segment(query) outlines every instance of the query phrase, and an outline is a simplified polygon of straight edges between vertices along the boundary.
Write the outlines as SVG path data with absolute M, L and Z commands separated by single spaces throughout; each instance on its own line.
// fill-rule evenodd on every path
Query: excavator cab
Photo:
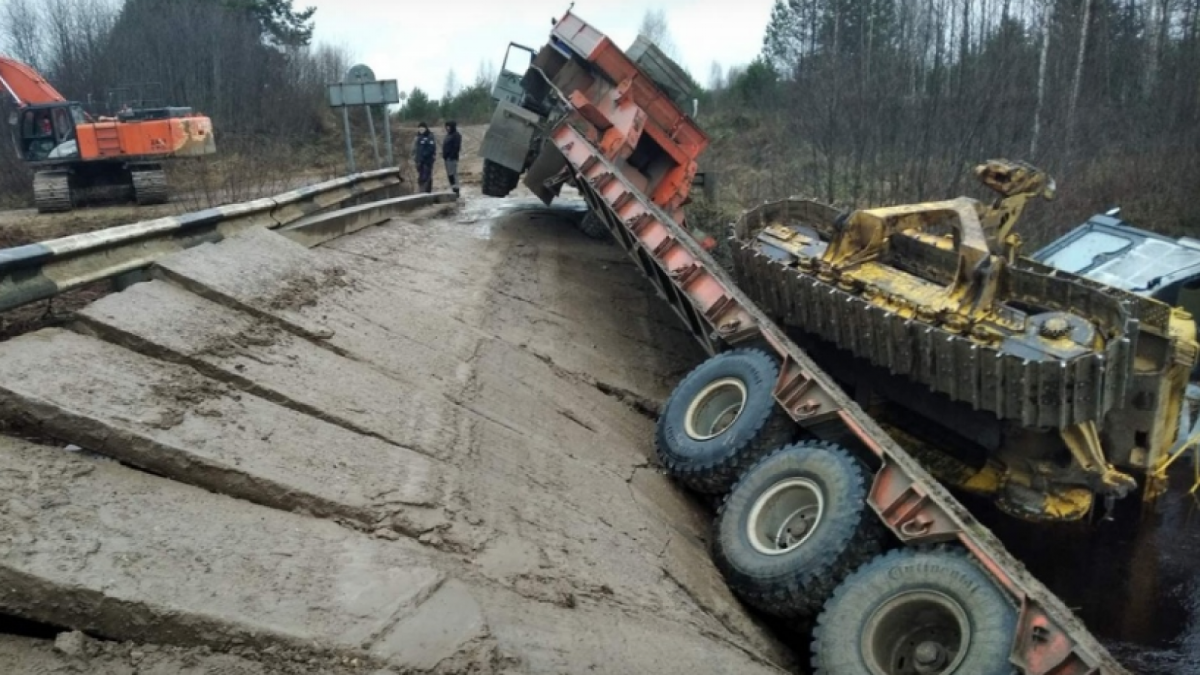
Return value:
M 83 110 L 78 104 L 68 103 L 52 103 L 48 104 L 26 106 L 15 113 L 13 133 L 18 155 L 24 160 L 34 162 L 77 157 L 79 153 L 76 141 L 76 125 L 84 122 Z

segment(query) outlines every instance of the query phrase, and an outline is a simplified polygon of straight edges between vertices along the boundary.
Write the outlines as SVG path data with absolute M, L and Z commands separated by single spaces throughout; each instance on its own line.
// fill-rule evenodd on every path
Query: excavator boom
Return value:
M 14 100 L 18 106 L 66 102 L 65 98 L 38 73 L 28 65 L 6 57 L 0 57 L 0 84 Z

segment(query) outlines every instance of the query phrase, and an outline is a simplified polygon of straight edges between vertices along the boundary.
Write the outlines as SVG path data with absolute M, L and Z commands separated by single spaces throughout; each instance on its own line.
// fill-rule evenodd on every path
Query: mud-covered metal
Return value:
M 507 101 L 502 101 L 497 104 L 481 146 L 480 153 L 482 157 L 517 172 L 524 172 L 532 141 L 542 121 L 537 114 Z
M 934 466 L 948 466 L 975 452 L 975 470 L 939 473 L 959 487 L 992 497 L 1008 513 L 1031 520 L 1076 520 L 1090 513 L 1094 496 L 1125 497 L 1139 486 L 1131 470 L 1144 476 L 1147 498 L 1161 494 L 1163 481 L 1159 467 L 1171 457 L 1187 374 L 1197 359 L 1196 327 L 1187 311 L 1015 255 L 1020 242 L 1012 227 L 1032 194 L 1047 187 L 1034 170 L 995 161 L 978 169 L 980 177 L 1004 196 L 992 205 L 961 199 L 843 213 L 829 206 L 802 199 L 781 200 L 750 210 L 735 225 L 731 246 L 735 279 L 752 298 L 820 357 L 910 415 L 895 423 L 911 432 L 910 446 L 942 447 Z M 921 416 L 956 435 L 948 442 L 942 432 L 916 421 Z M 866 365 L 842 368 L 846 357 Z
M 1124 401 L 1133 372 L 1133 360 L 1139 328 L 1166 334 L 1169 308 L 1117 290 L 1064 277 L 1040 266 L 1025 264 L 1006 265 L 987 306 L 974 306 L 960 315 L 946 300 L 955 290 L 956 277 L 963 275 L 964 255 L 947 237 L 933 236 L 914 227 L 888 233 L 871 255 L 833 269 L 822 264 L 829 259 L 829 246 L 848 238 L 839 231 L 841 214 L 831 207 L 792 198 L 747 211 L 736 225 L 732 248 L 735 274 L 741 287 L 787 325 L 800 326 L 894 373 L 922 383 L 947 396 L 1025 426 L 1063 429 L 1101 418 Z M 957 217 L 975 212 L 972 199 L 921 205 L 931 212 L 953 211 Z M 966 267 L 969 274 L 980 275 L 986 250 Z

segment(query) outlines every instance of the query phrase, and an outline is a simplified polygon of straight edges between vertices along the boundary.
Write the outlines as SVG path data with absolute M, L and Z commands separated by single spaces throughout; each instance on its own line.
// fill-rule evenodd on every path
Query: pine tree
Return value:
M 763 42 L 762 58 L 773 67 L 775 71 L 786 74 L 794 71 L 800 58 L 802 46 L 802 32 L 799 13 L 792 2 L 776 0 L 770 15 Z
M 303 10 L 296 10 L 293 6 L 293 0 L 222 0 L 226 6 L 247 11 L 257 20 L 261 27 L 264 39 L 271 44 L 288 47 L 306 46 L 310 43 L 313 29 L 313 17 L 316 11 L 316 7 L 309 7 Z

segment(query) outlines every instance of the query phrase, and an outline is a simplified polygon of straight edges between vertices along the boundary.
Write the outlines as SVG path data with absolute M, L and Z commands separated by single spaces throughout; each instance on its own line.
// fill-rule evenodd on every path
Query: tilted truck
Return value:
M 1032 167 L 1002 160 L 983 164 L 977 175 L 1001 194 L 992 205 L 968 199 L 843 213 L 815 203 L 789 199 L 750 211 L 736 224 L 734 274 L 720 267 L 682 223 L 684 205 L 708 137 L 653 79 L 600 32 L 568 10 L 520 80 L 524 92 L 548 103 L 542 145 L 526 169 L 526 184 L 548 204 L 569 183 L 711 356 L 680 381 L 661 411 L 655 442 L 663 468 L 685 486 L 722 499 L 712 534 L 712 555 L 731 589 L 747 603 L 767 613 L 816 622 L 810 647 L 816 672 L 831 675 L 932 673 L 1057 675 L 1126 672 L 1060 600 L 1031 575 L 931 472 L 919 450 L 932 448 L 971 472 L 965 486 L 990 494 L 1005 511 L 1032 520 L 1071 520 L 1137 488 L 1153 496 L 1164 467 L 1180 448 L 1179 422 L 1187 373 L 1196 361 L 1195 324 L 1183 310 L 1021 257 L 1013 227 L 1028 200 L 1053 194 L 1053 181 Z M 987 429 L 996 452 L 962 443 L 963 429 L 946 431 L 941 405 L 996 421 Z M 909 388 L 900 395 L 864 376 L 831 371 L 845 355 L 851 363 L 896 377 Z M 896 419 L 873 416 L 898 400 L 912 405 Z
M 556 106 L 560 105 L 553 88 L 546 85 L 538 71 L 527 66 L 520 73 L 508 67 L 523 53 L 536 58 L 537 50 L 510 41 L 492 92 L 492 100 L 497 103 L 480 147 L 483 164 L 482 193 L 492 197 L 506 197 L 522 182 L 543 200 L 552 200 L 562 183 L 546 185 L 544 180 L 557 169 L 552 152 L 549 164 L 537 162 L 546 143 L 546 135 L 556 118 Z M 645 36 L 639 35 L 625 54 L 644 76 L 665 96 L 679 106 L 690 106 L 693 117 L 697 109 L 692 83 L 685 71 Z M 608 239 L 608 230 L 594 214 L 588 214 L 578 223 L 581 230 L 591 238 Z M 693 183 L 704 184 L 705 175 L 697 171 L 692 178 Z M 710 248 L 716 242 L 702 235 L 702 241 Z

